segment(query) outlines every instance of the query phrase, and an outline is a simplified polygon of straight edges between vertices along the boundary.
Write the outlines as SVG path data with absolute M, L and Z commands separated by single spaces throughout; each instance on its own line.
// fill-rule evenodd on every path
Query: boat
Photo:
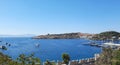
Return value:
M 8 43 L 5 44 L 8 45 Z
M 90 42 L 86 44 L 82 44 L 85 45 L 97 47 L 102 47 L 102 45 L 94 42 Z
M 41 45 L 39 44 L 34 45 L 37 47 L 38 47 Z
M 98 47 L 103 47 L 103 45 L 101 44 L 99 44 Z
M 97 46 L 98 44 L 94 42 L 90 43 L 90 46 Z
M 7 50 L 6 46 L 2 46 L 1 44 L 0 49 Z
M 8 45 L 11 46 L 11 44 Z

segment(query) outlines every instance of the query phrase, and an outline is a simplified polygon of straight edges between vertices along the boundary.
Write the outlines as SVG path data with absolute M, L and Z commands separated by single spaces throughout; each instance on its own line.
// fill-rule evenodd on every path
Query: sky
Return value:
M 0 34 L 14 35 L 27 34 L 35 34 L 37 35 L 42 34 L 46 34 L 51 33 L 49 34 L 60 33 L 67 33 L 74 32 L 93 33 L 99 33 L 104 31 L 108 31 L 112 30 L 120 32 L 120 0 L 0 0 Z

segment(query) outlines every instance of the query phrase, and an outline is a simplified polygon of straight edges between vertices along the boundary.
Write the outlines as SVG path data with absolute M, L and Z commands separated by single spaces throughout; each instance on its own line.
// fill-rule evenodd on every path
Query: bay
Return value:
M 84 39 L 33 39 L 29 37 L 3 37 L 5 38 L 0 38 L 0 40 L 3 42 L 0 42 L 0 45 L 5 45 L 7 41 L 8 44 L 11 44 L 11 46 L 7 46 L 8 50 L 4 51 L 6 50 L 0 50 L 2 52 L 5 54 L 9 55 L 10 56 L 14 59 L 15 59 L 21 54 L 29 55 L 33 53 L 36 55 L 34 56 L 40 58 L 42 62 L 46 61 L 47 60 L 53 61 L 52 60 L 58 61 L 56 60 L 62 61 L 61 55 L 64 53 L 68 53 L 70 56 L 72 61 L 73 60 L 77 60 L 85 58 L 89 58 L 94 57 L 94 54 L 97 53 L 101 53 L 101 48 L 97 47 L 95 47 L 83 45 L 84 44 L 88 43 L 90 40 Z M 37 44 L 41 45 L 38 47 L 36 47 L 36 43 Z

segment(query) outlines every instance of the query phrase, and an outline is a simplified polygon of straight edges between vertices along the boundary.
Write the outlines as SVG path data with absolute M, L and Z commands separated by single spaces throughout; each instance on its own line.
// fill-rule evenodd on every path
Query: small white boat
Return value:
M 0 48 L 1 50 L 3 46 L 0 46 Z
M 41 45 L 39 44 L 34 45 L 37 47 L 38 47 Z
M 110 47 L 115 46 L 120 47 L 120 44 L 116 44 L 112 42 L 110 42 L 102 44 L 105 46 L 112 46 Z

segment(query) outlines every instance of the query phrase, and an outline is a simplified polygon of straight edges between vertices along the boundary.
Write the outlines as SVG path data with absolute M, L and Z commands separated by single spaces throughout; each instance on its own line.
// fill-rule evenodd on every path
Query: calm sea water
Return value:
M 2 52 L 10 56 L 14 59 L 16 59 L 19 55 L 20 54 L 24 54 L 28 55 L 32 53 L 35 53 L 35 56 L 41 59 L 41 61 L 46 61 L 46 59 L 50 60 L 54 60 L 57 61 L 57 60 L 61 61 L 62 59 L 61 57 L 62 53 L 68 53 L 70 55 L 71 59 L 71 60 L 75 60 L 84 58 L 88 58 L 93 57 L 95 53 L 99 53 L 101 52 L 101 48 L 88 46 L 82 45 L 88 43 L 89 41 L 90 40 L 82 39 L 38 39 L 40 40 L 36 39 L 26 38 L 20 38 L 10 37 L 8 38 L 0 38 L 1 41 L 2 39 L 2 42 L 0 42 L 0 45 L 5 45 L 6 42 L 11 44 L 11 46 L 7 48 L 9 49 L 6 51 L 0 50 Z M 36 47 L 36 44 L 40 44 L 40 47 Z

